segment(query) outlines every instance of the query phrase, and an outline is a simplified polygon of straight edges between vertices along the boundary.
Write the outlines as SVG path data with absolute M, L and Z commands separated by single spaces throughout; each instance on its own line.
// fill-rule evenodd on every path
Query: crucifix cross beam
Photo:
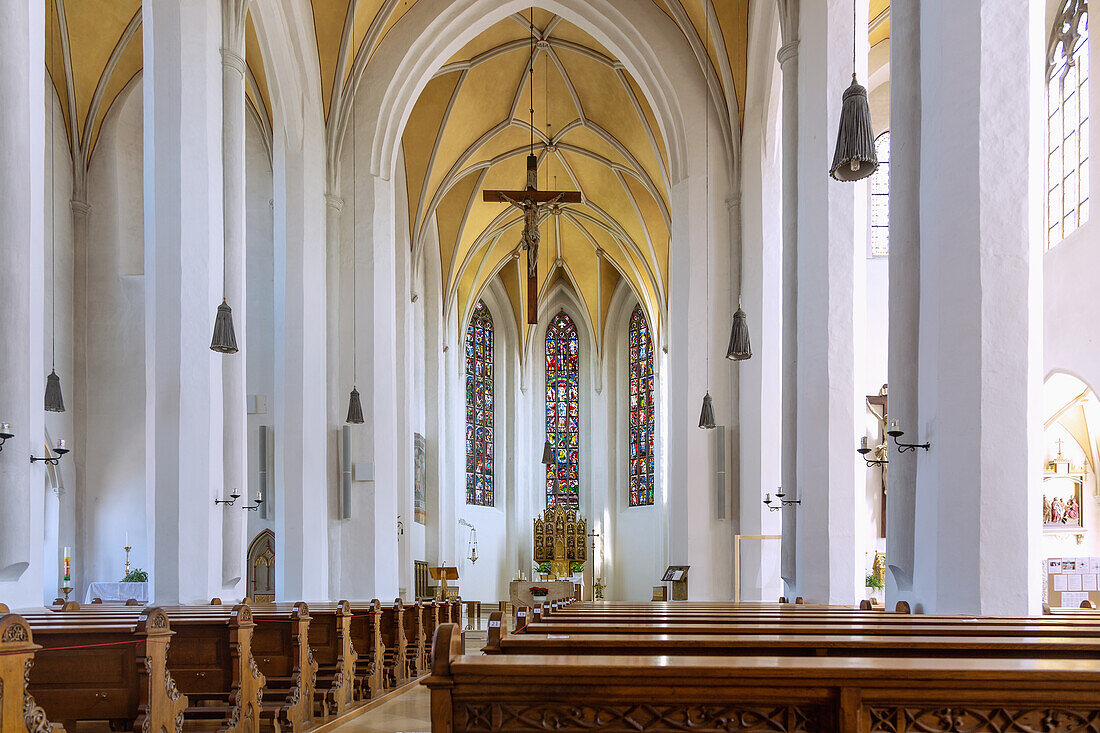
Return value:
M 537 158 L 534 154 L 527 156 L 527 189 L 517 191 L 497 190 L 484 190 L 482 201 L 492 203 L 506 203 L 517 208 L 523 213 L 524 225 L 520 243 L 520 247 L 527 250 L 528 268 L 528 324 L 536 324 L 538 319 L 538 288 L 537 271 L 539 234 L 539 215 L 542 209 L 562 203 L 581 203 L 581 192 L 563 191 L 538 191 L 537 186 Z

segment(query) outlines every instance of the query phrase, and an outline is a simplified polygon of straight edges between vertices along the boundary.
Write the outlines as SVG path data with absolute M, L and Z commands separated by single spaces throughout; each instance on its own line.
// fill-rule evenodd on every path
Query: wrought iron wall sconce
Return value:
M 257 491 L 254 501 L 255 503 L 252 505 L 246 505 L 241 508 L 247 511 L 258 511 L 263 503 L 263 498 L 261 492 Z
M 781 487 L 778 487 L 775 496 L 778 502 L 773 501 L 770 493 L 766 493 L 763 503 L 767 506 L 770 511 L 778 511 L 785 506 L 801 505 L 801 500 L 785 500 L 786 495 Z
M 868 439 L 865 435 L 861 440 L 860 446 L 857 451 L 864 459 L 867 466 L 872 467 L 877 465 L 884 466 L 888 464 L 888 459 L 884 459 L 880 460 L 867 458 L 867 455 L 873 450 L 868 443 Z
M 40 457 L 30 456 L 30 461 L 32 464 L 38 462 L 43 462 L 49 465 L 58 466 L 61 457 L 71 451 L 66 446 L 65 439 L 59 439 L 56 446 L 52 451 L 53 455 L 48 455 L 45 457 Z M 47 454 L 51 452 L 47 446 Z
M 9 439 L 14 437 L 14 433 L 11 431 L 11 427 L 9 423 L 0 423 L 0 451 L 2 451 L 4 443 Z
M 401 516 L 403 515 L 398 515 L 397 520 L 397 534 L 398 538 L 402 537 L 404 533 L 404 525 Z
M 930 450 L 930 442 L 926 442 L 922 444 L 910 443 L 902 443 L 897 439 L 904 435 L 904 431 L 901 430 L 899 420 L 895 419 L 890 421 L 890 427 L 887 431 L 887 435 L 892 436 L 899 453 L 903 453 L 913 451 L 920 447 L 926 451 Z
M 233 506 L 235 502 L 240 496 L 240 493 L 235 487 L 230 494 L 228 499 L 220 500 L 215 498 L 214 502 L 216 506 L 222 504 L 229 506 Z

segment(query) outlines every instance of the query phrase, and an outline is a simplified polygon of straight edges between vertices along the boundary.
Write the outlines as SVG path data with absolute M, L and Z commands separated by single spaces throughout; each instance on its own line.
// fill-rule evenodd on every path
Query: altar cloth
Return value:
M 144 604 L 148 603 L 149 597 L 148 582 L 91 582 L 87 588 L 84 603 L 89 605 L 93 599 L 98 597 L 105 602 L 125 602 L 132 597 Z

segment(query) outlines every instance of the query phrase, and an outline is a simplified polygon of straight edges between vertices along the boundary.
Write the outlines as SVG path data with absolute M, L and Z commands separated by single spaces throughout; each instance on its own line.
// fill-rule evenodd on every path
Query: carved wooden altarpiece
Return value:
M 551 562 L 551 575 L 558 578 L 570 576 L 570 564 L 575 561 L 583 562 L 587 560 L 586 538 L 587 534 L 587 521 L 575 508 L 567 506 L 566 501 L 554 501 L 547 507 L 542 516 L 534 518 L 534 561 L 539 562 Z

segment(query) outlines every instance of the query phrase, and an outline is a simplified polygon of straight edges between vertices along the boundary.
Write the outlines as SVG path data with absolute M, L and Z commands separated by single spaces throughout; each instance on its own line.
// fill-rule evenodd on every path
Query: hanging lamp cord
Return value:
M 709 393 L 709 382 L 710 374 L 709 370 L 710 332 L 710 283 L 709 260 L 710 238 L 710 190 L 709 159 L 710 155 L 709 144 L 709 66 L 710 62 L 709 51 L 709 0 L 702 0 L 705 20 L 705 50 L 703 63 L 704 75 L 704 114 L 703 118 L 705 134 L 705 191 L 706 271 L 706 285 L 707 335 L 705 343 L 707 392 Z
M 353 99 L 351 113 L 352 135 L 352 160 L 353 192 L 353 206 L 352 210 L 353 226 L 352 256 L 353 261 L 351 285 L 353 294 L 353 311 L 352 315 L 353 335 L 353 389 L 357 389 L 357 289 L 356 285 L 357 269 L 357 186 L 356 163 L 356 138 L 355 111 L 356 103 Z

